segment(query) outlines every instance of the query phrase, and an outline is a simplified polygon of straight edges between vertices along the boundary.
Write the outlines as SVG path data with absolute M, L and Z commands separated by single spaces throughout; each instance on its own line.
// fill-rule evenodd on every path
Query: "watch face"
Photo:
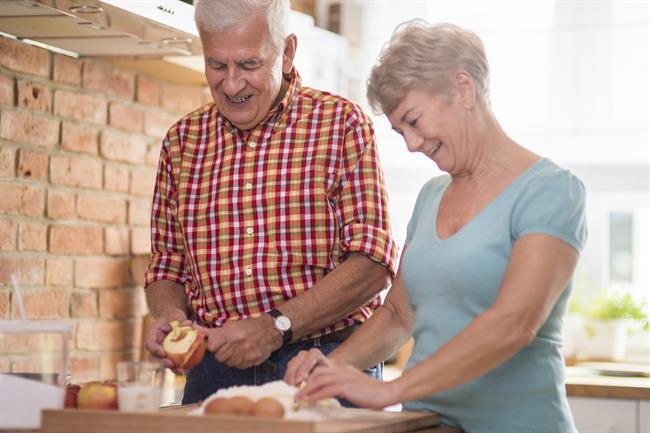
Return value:
M 278 330 L 285 332 L 289 330 L 291 326 L 291 323 L 288 317 L 284 316 L 280 316 L 275 319 L 275 324 Z

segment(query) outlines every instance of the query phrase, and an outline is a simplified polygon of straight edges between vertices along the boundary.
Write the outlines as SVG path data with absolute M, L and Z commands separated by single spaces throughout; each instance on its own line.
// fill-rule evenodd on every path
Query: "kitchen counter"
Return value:
M 643 400 L 650 400 L 650 377 L 636 376 L 625 376 L 626 373 L 620 372 L 609 371 L 610 374 L 622 374 L 614 376 L 615 375 L 602 374 L 602 370 L 591 368 L 584 366 L 575 366 L 566 368 L 566 385 L 567 395 L 571 397 L 588 397 L 609 398 Z

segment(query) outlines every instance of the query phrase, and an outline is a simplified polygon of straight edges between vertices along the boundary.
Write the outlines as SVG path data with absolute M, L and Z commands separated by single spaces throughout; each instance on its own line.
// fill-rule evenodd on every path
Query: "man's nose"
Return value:
M 224 78 L 223 83 L 223 90 L 227 95 L 232 96 L 236 96 L 240 91 L 244 89 L 245 83 L 243 78 L 239 71 L 235 68 L 229 68 Z

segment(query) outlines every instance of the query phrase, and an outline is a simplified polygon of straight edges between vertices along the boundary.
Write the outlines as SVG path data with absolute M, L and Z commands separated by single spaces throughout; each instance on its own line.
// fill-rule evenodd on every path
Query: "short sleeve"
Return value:
M 514 209 L 511 224 L 511 234 L 513 241 L 527 234 L 538 233 L 545 234 L 558 238 L 571 246 L 579 252 L 583 249 L 587 238 L 587 230 L 585 212 L 586 193 L 583 183 L 575 176 L 566 170 L 553 166 L 531 180 L 525 187 L 523 193 Z

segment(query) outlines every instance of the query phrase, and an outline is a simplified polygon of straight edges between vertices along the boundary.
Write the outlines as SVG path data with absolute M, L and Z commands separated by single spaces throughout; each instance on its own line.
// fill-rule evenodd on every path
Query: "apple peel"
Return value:
M 180 326 L 178 321 L 173 321 L 170 323 L 172 330 L 164 339 L 162 345 L 165 352 L 165 357 L 171 361 L 175 368 L 186 369 L 191 369 L 200 363 L 204 356 L 205 352 L 205 347 L 204 334 L 189 326 Z

